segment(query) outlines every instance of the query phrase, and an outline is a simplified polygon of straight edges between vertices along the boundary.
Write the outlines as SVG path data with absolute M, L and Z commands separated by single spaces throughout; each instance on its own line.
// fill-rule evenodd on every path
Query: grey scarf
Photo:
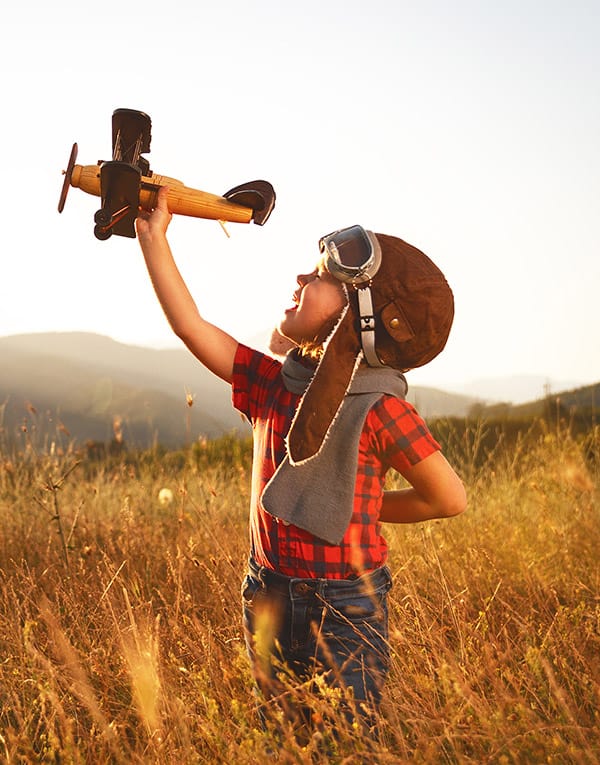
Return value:
M 285 522 L 292 523 L 331 544 L 338 545 L 344 536 L 353 512 L 354 492 L 358 462 L 358 444 L 367 414 L 376 401 L 385 393 L 404 399 L 408 388 L 403 374 L 391 368 L 361 368 L 356 371 L 344 400 L 317 455 L 303 463 L 292 465 L 287 454 L 262 492 L 260 501 L 266 511 Z M 291 392 L 301 394 L 306 390 L 315 371 L 297 362 L 293 355 L 287 355 L 282 368 L 283 385 Z

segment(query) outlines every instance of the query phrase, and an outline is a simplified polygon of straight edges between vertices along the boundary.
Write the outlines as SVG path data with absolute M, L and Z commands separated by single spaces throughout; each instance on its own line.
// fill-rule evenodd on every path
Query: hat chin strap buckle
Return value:
M 371 292 L 369 286 L 356 288 L 358 299 L 358 303 L 360 319 L 361 345 L 368 365 L 372 367 L 384 367 L 385 365 L 380 360 L 377 355 L 375 347 L 375 318 L 373 308 Z

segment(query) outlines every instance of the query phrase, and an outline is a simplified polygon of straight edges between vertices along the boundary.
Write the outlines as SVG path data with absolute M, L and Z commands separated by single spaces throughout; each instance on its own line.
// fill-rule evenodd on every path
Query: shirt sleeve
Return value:
M 280 373 L 281 363 L 262 353 L 240 343 L 235 354 L 232 382 L 232 403 L 235 409 L 241 412 L 249 421 L 253 422 L 268 396 L 268 384 Z
M 401 472 L 403 468 L 412 467 L 433 453 L 441 449 L 440 444 L 435 440 L 424 421 L 409 402 L 389 395 L 383 395 L 370 411 L 367 420 L 370 425 L 382 459 L 391 467 Z

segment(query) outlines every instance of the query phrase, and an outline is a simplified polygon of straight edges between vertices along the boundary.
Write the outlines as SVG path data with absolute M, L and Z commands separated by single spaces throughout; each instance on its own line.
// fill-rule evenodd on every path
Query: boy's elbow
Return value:
M 446 507 L 443 513 L 442 517 L 449 518 L 457 516 L 463 513 L 466 509 L 467 505 L 466 501 L 460 502 L 449 503 Z
M 449 492 L 443 504 L 442 513 L 442 517 L 453 517 L 459 515 L 465 511 L 467 506 L 467 498 L 466 491 L 461 481 L 454 489 L 452 492 Z
M 193 352 L 193 347 L 194 341 L 198 338 L 194 335 L 193 328 L 185 322 L 181 322 L 179 323 L 171 323 L 171 326 L 174 333 L 183 343 L 187 348 Z

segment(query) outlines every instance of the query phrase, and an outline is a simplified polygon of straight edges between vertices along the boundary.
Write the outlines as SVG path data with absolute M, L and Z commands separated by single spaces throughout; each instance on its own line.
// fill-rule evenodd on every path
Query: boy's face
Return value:
M 326 270 L 324 265 L 321 261 L 312 273 L 298 275 L 297 279 L 298 287 L 293 295 L 293 306 L 286 310 L 279 326 L 279 332 L 297 345 L 313 341 L 319 337 L 323 328 L 339 315 L 346 304 L 346 297 L 342 284 Z

